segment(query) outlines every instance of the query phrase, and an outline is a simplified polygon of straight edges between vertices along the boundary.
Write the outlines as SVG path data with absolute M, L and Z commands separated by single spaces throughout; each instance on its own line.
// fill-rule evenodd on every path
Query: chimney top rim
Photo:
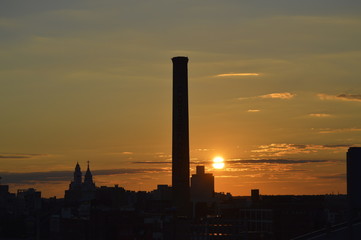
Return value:
M 173 61 L 187 61 L 190 59 L 186 56 L 175 56 L 177 57 L 173 57 L 172 60 Z

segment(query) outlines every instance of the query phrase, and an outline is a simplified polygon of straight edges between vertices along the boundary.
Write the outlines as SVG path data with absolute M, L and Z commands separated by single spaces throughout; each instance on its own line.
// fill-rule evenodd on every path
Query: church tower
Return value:
M 87 170 L 84 177 L 84 181 L 83 182 L 81 169 L 79 163 L 77 163 L 75 169 L 74 174 L 74 178 L 71 182 L 69 186 L 69 190 L 67 190 L 66 189 L 64 198 L 67 203 L 71 203 L 89 201 L 93 200 L 95 197 L 96 187 L 94 181 L 93 183 L 93 178 L 89 165 L 89 160 L 88 163 Z
M 93 181 L 92 174 L 90 170 L 89 164 L 89 160 L 88 162 L 87 169 L 85 176 L 83 185 L 84 187 L 85 188 L 89 190 L 94 189 L 95 189 L 95 185 Z
M 72 189 L 72 190 L 81 188 L 82 182 L 82 174 L 80 166 L 78 162 L 77 162 L 73 176 L 74 176 L 74 178 L 72 182 L 70 184 L 70 189 Z

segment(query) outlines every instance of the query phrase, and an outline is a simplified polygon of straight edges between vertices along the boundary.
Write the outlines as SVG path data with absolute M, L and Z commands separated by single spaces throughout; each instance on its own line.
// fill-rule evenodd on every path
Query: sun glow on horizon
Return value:
M 213 168 L 218 169 L 223 169 L 225 165 L 224 160 L 222 157 L 218 156 L 217 156 L 213 158 L 213 165 L 212 163 Z

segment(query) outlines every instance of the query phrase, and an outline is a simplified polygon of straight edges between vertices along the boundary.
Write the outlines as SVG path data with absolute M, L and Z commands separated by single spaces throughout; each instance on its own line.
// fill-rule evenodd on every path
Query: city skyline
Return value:
M 0 147 L 0 175 L 4 184 L 9 184 L 12 189 L 34 187 L 41 192 L 62 197 L 67 188 L 76 162 L 83 166 L 90 160 L 96 185 L 118 185 L 130 190 L 154 190 L 158 184 L 171 184 L 171 57 L 178 56 L 189 56 L 189 106 L 191 174 L 195 173 L 195 165 L 206 165 L 206 171 L 215 175 L 215 191 L 230 192 L 235 195 L 249 195 L 250 189 L 260 189 L 261 194 L 318 194 L 346 192 L 346 150 L 352 146 L 360 146 L 361 140 L 360 112 L 361 96 L 359 60 L 361 56 L 359 43 L 361 32 L 360 2 L 354 1 L 307 1 L 290 3 L 286 1 L 226 2 L 157 1 L 153 3 L 127 3 L 108 0 L 105 4 L 94 1 L 66 1 L 59 3 L 48 3 L 40 1 L 18 5 L 14 2 L 4 3 L 0 16 L 2 63 L 0 74 L 1 84 L 0 105 L 2 109 Z M 212 167 L 212 158 L 222 156 L 225 160 L 225 168 L 217 169 Z

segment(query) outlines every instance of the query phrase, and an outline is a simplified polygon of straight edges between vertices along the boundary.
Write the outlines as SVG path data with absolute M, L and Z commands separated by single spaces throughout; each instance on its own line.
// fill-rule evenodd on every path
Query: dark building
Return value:
M 167 185 L 157 185 L 157 189 L 152 191 L 151 193 L 154 200 L 169 201 L 171 200 L 172 196 L 171 191 L 171 187 L 170 187 Z
M 92 174 L 90 170 L 89 163 L 88 161 L 87 170 L 84 178 L 84 182 L 82 179 L 82 174 L 81 169 L 79 163 L 77 163 L 73 174 L 74 178 L 72 182 L 69 185 L 69 189 L 65 191 L 65 196 L 64 198 L 67 203 L 71 203 L 89 201 L 93 200 L 95 197 L 95 193 L 96 187 L 94 182 L 93 181 Z
M 349 147 L 347 154 L 347 190 L 349 209 L 351 219 L 355 217 L 360 217 L 361 209 L 361 153 L 361 147 Z
M 0 185 L 0 239 L 5 239 L 8 237 L 12 236 L 14 232 L 24 232 L 19 229 L 19 225 L 22 225 L 14 215 L 17 213 L 16 196 L 15 194 L 9 192 L 9 186 L 7 185 L 1 185 L 1 182 Z
M 126 195 L 126 191 L 124 188 L 120 187 L 117 185 L 113 186 L 115 187 L 110 187 L 102 186 L 97 188 L 95 194 L 95 200 L 92 201 L 92 205 L 96 207 L 100 207 L 114 209 L 119 209 L 124 206 L 126 206 L 128 202 L 127 199 Z
M 209 173 L 205 173 L 205 169 L 204 166 L 196 166 L 196 174 L 193 174 L 191 178 L 191 197 L 193 209 L 193 218 L 199 219 L 213 213 L 212 208 L 215 202 L 214 193 L 214 178 L 213 174 Z
M 189 176 L 190 175 L 189 168 L 189 133 L 188 110 L 188 71 L 187 67 L 188 59 L 187 57 L 172 57 L 173 67 L 173 96 L 172 141 L 172 178 L 173 200 L 175 206 L 177 210 L 177 214 L 180 216 L 188 216 L 189 214 L 190 197 Z
M 193 174 L 191 178 L 191 197 L 192 201 L 197 202 L 207 202 L 214 201 L 214 178 L 213 174 L 209 173 L 205 173 L 205 169 L 204 166 L 197 166 L 196 169 L 196 174 Z
M 18 207 L 23 211 L 34 212 L 40 209 L 41 209 L 41 192 L 39 191 L 37 191 L 33 188 L 28 188 L 30 189 L 18 189 L 17 191 L 17 195 Z
M 260 198 L 259 189 L 251 189 L 251 198 L 253 202 L 260 200 Z

